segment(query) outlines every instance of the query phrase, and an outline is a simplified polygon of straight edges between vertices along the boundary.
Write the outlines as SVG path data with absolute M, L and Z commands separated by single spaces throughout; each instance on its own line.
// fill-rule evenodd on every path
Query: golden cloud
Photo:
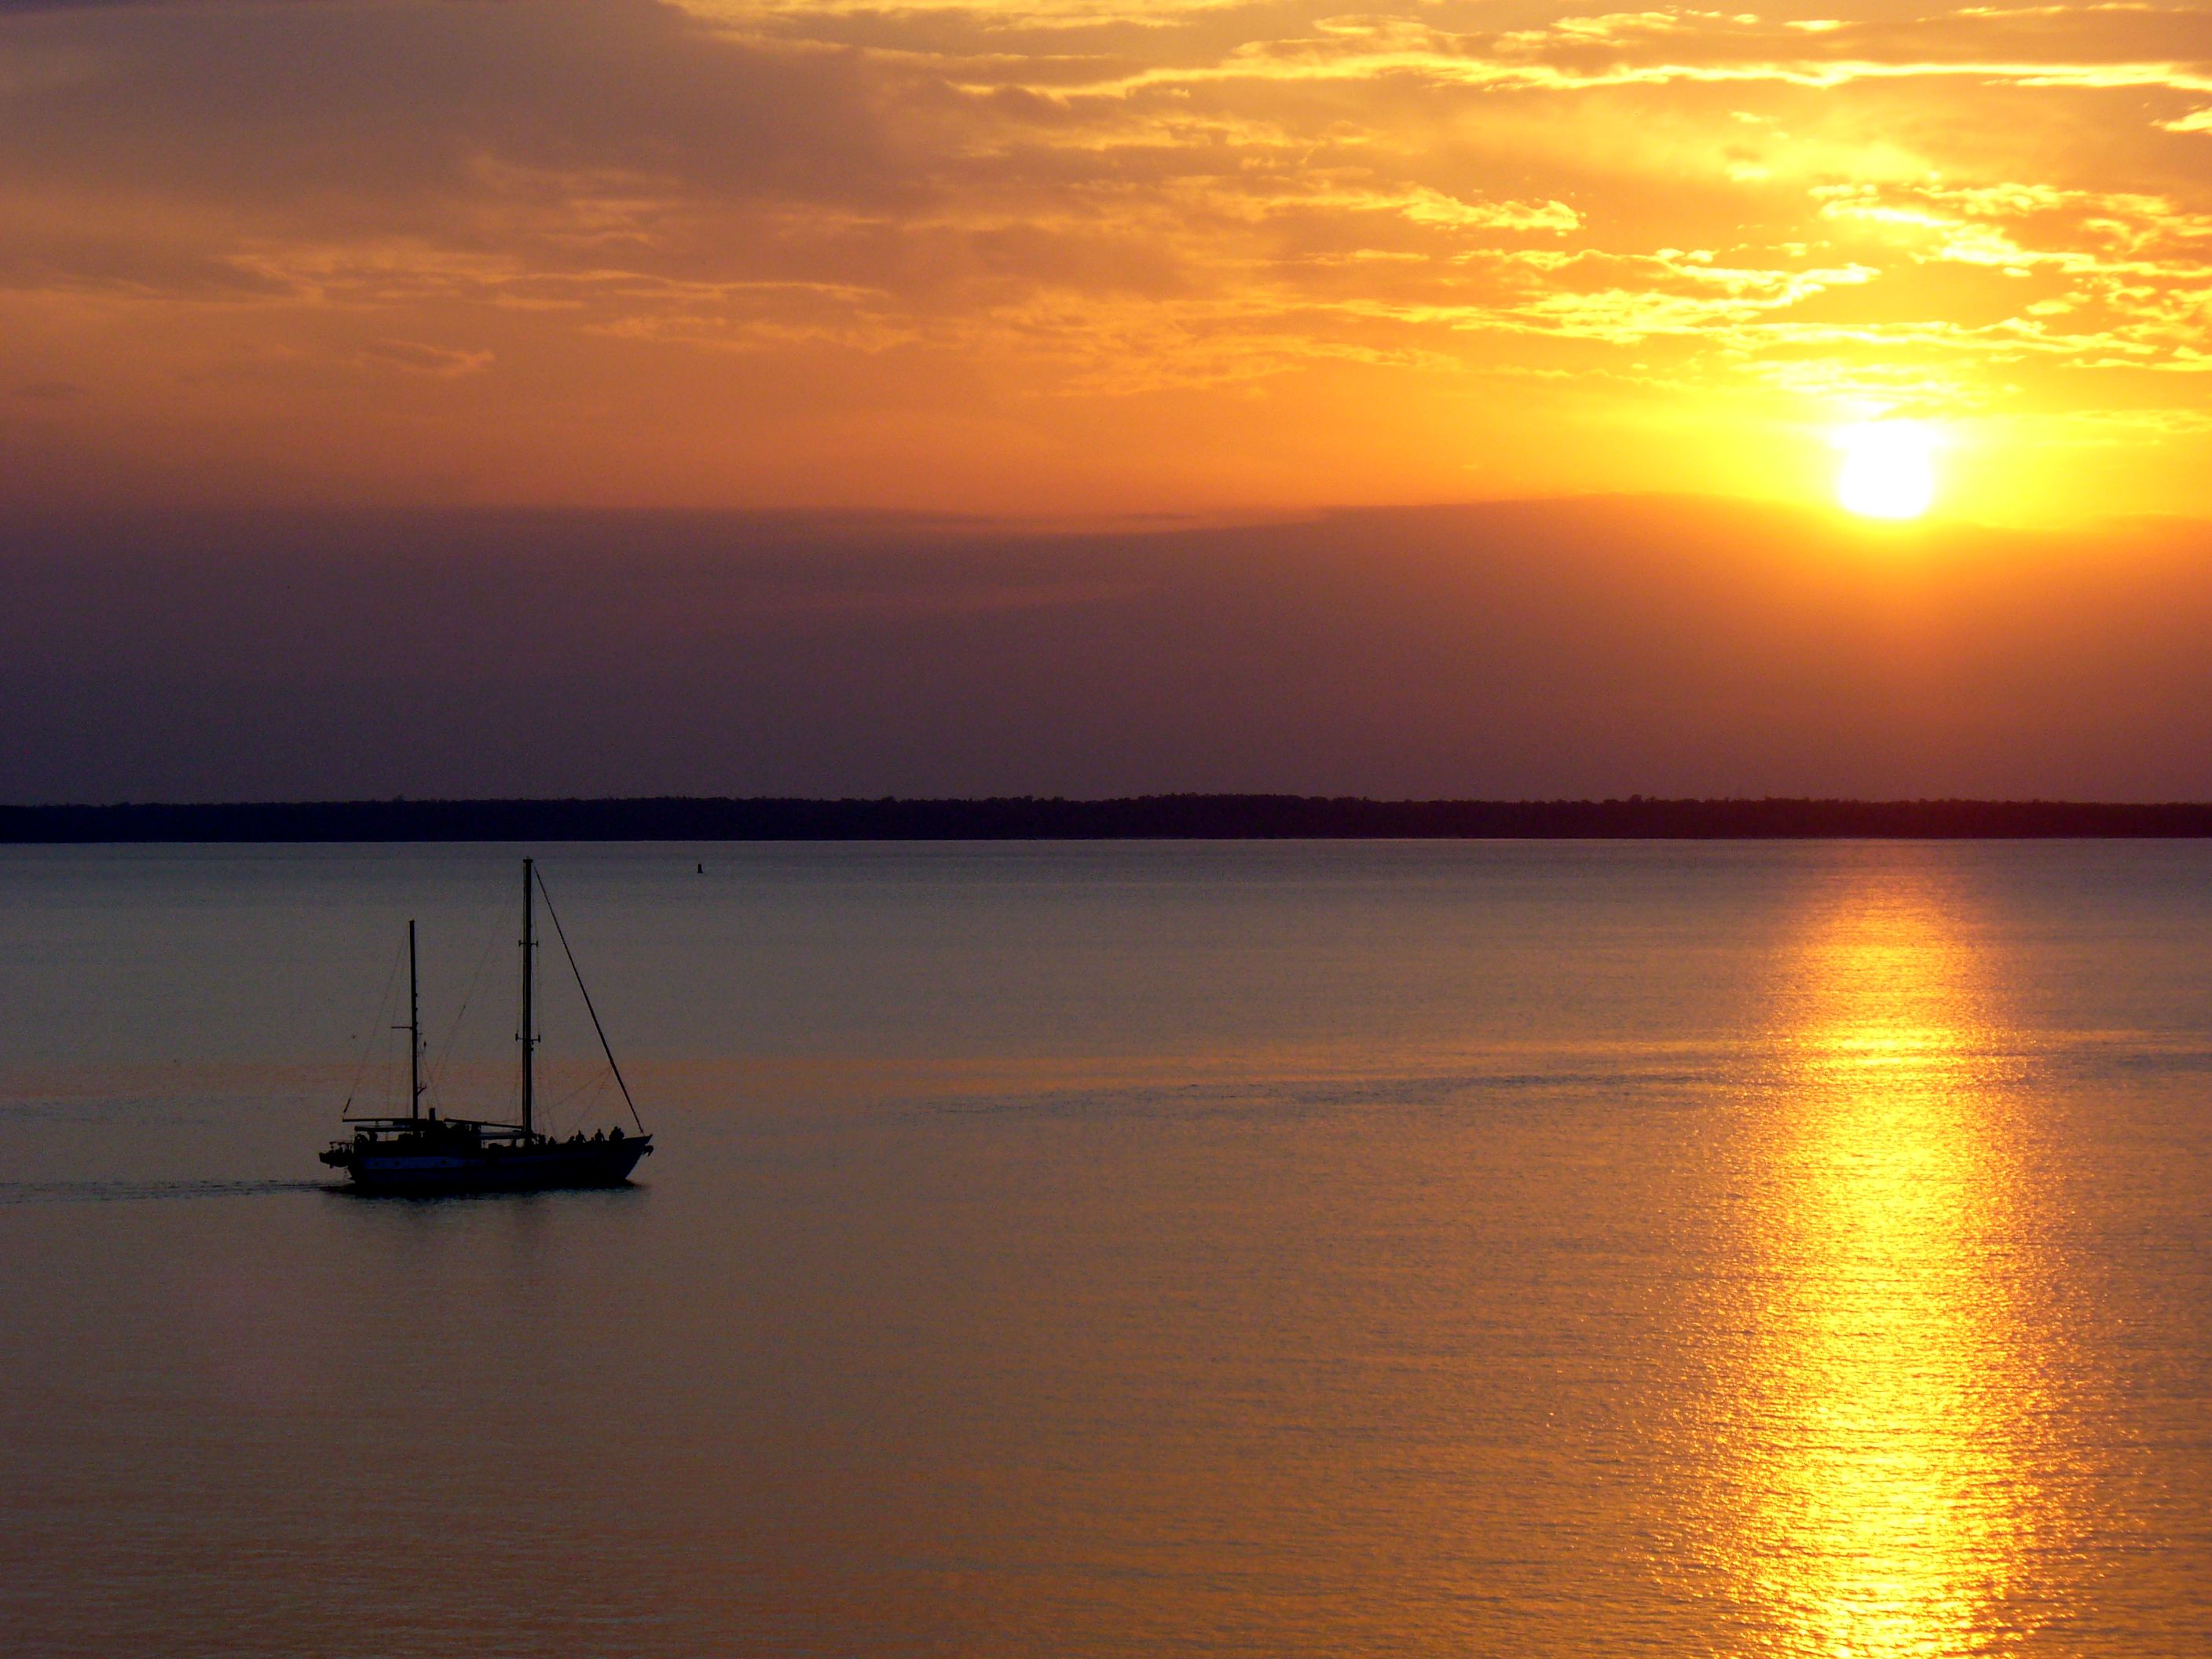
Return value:
M 1674 451 L 1588 443 L 1582 431 L 1706 426 L 1737 447 L 1874 396 L 1965 418 L 2124 419 L 2154 430 L 2138 479 L 2146 506 L 2197 501 L 2178 465 L 2212 323 L 2212 15 L 2151 5 L 1911 10 L 1875 2 L 1808 17 L 1522 7 L 1507 28 L 1475 0 L 1355 15 L 1285 0 L 1054 0 L 885 6 L 856 0 L 558 0 L 503 8 L 406 0 L 256 4 L 12 7 L 0 12 L 0 371 L 10 383 L 111 386 L 100 423 L 49 420 L 38 441 L 84 446 L 80 469 L 144 477 L 267 476 L 280 434 L 313 421 L 327 447 L 302 489 L 405 495 L 465 456 L 477 487 L 512 500 L 573 491 L 713 501 L 840 495 L 861 477 L 884 501 L 988 507 L 1019 499 L 1018 471 L 1075 501 L 1108 475 L 1180 501 L 1310 490 L 1338 499 L 1504 487 L 1427 436 L 1449 411 L 1474 450 L 1520 451 L 1540 414 L 1559 459 L 1512 477 L 1600 489 L 1680 472 Z M 1310 434 L 1316 410 L 1376 411 L 1373 450 Z

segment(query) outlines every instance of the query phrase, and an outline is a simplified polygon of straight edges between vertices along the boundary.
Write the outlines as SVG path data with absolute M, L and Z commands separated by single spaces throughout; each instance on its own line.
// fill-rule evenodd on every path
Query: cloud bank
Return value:
M 628 794 L 1110 794 L 1181 790 L 1487 797 L 1770 794 L 2162 799 L 2212 797 L 2212 538 L 2199 526 L 2059 536 L 1936 527 L 1870 532 L 1783 508 L 1645 498 L 1334 514 L 1255 525 L 1010 536 L 951 520 L 545 512 L 161 514 L 0 525 L 0 798 L 19 802 Z

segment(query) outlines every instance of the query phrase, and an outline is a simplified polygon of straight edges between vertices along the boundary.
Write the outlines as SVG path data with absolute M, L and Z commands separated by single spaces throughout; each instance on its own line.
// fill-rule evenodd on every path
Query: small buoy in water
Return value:
M 696 873 L 701 874 L 704 874 L 704 868 L 703 862 L 696 864 Z

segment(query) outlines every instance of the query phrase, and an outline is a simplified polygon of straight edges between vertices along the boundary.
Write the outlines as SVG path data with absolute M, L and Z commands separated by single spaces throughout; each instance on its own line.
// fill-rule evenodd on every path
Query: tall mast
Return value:
M 410 1019 L 409 1023 L 410 1067 L 410 1120 L 418 1118 L 423 1086 L 422 1077 L 422 1054 L 420 1020 L 416 950 L 416 922 L 410 918 L 408 931 L 408 948 L 410 978 Z
M 526 857 L 523 861 L 524 905 L 522 947 L 523 961 L 520 1039 L 522 1049 L 521 1125 L 526 1136 L 532 1129 L 533 1098 L 533 1053 L 535 1042 L 532 1002 L 534 943 L 533 861 Z

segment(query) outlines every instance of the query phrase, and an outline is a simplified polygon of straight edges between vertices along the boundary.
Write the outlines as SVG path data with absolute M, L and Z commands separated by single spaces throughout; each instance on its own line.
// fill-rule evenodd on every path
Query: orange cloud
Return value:
M 23 489 L 301 499 L 842 502 L 1025 511 L 1269 504 L 1671 485 L 1799 493 L 1818 427 L 1869 401 L 1963 424 L 2012 447 L 1966 507 L 2011 518 L 2125 508 L 2212 513 L 2196 380 L 2212 349 L 2212 182 L 2204 143 L 2212 21 L 2199 9 L 2146 5 L 1915 10 L 1882 0 L 1802 16 L 1522 7 L 1506 27 L 1478 0 L 1355 15 L 1294 0 L 1048 0 L 882 7 L 851 0 L 542 0 L 524 8 L 425 0 L 0 7 L 0 386 L 82 386 L 0 436 L 0 478 Z M 2125 461 L 2098 434 L 2141 434 Z

